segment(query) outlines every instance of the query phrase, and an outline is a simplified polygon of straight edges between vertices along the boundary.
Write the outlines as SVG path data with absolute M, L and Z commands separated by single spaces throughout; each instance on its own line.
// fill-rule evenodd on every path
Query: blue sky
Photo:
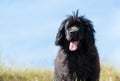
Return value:
M 113 65 L 116 67 L 120 67 L 120 37 L 120 5 L 120 1 L 118 0 L 66 0 L 58 0 L 60 1 L 54 0 L 0 0 L 0 49 L 2 53 L 1 58 L 1 64 L 4 64 L 5 66 L 12 67 L 20 68 L 20 67 L 24 68 L 28 67 L 35 68 L 48 67 L 46 68 L 53 67 L 54 67 L 54 60 L 57 54 L 57 52 L 59 48 L 54 45 L 56 34 L 61 22 L 66 18 L 66 15 L 72 14 L 72 12 L 77 10 L 78 8 L 79 10 L 79 15 L 85 15 L 85 17 L 93 21 L 94 27 L 96 31 L 95 37 L 96 39 L 96 44 L 100 55 L 101 63 L 102 64 L 108 64 Z

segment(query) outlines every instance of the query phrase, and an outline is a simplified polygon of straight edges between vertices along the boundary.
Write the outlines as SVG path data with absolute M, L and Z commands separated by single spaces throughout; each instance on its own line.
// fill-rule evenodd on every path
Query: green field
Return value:
M 53 81 L 53 79 L 54 73 L 53 75 L 53 70 L 43 69 L 29 69 L 19 70 L 8 68 L 4 69 L 6 68 L 1 67 L 0 70 L 0 81 Z M 100 81 L 120 81 L 120 72 L 116 70 L 115 70 L 111 67 L 102 67 L 101 70 L 101 76 Z

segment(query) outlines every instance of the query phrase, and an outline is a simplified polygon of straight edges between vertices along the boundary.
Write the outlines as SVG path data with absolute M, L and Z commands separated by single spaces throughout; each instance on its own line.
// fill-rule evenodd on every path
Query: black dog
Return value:
M 100 66 L 98 53 L 95 44 L 94 33 L 95 31 L 92 24 L 91 25 L 91 21 L 87 19 L 82 16 L 78 16 L 78 10 L 75 14 L 74 12 L 73 15 L 67 16 L 69 17 L 62 22 L 57 34 L 56 39 L 56 40 L 55 44 L 60 46 L 61 47 L 56 58 L 55 63 L 55 81 L 99 81 L 100 70 Z

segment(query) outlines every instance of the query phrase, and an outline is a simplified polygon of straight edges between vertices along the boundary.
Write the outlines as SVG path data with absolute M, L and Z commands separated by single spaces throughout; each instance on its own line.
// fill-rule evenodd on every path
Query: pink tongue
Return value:
M 77 50 L 78 46 L 77 48 L 77 42 L 70 42 L 69 48 L 72 52 L 73 51 Z

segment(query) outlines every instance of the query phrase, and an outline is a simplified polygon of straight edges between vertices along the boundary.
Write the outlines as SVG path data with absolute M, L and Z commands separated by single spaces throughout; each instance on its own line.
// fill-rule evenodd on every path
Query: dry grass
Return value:
M 14 69 L 2 69 L 1 67 L 0 72 L 0 81 L 53 81 L 53 71 L 51 70 L 45 70 L 39 69 L 41 70 L 33 69 L 19 70 L 14 70 L 16 69 L 12 70 Z
M 54 77 L 53 72 L 53 70 L 47 70 L 43 69 L 42 71 L 42 69 L 38 70 L 40 69 L 31 69 L 19 70 L 8 68 L 10 69 L 0 68 L 0 81 L 53 81 L 53 75 Z M 101 70 L 101 76 L 100 81 L 120 81 L 120 72 L 115 70 L 111 67 L 102 67 Z
M 112 68 L 114 67 L 104 67 L 104 65 L 101 69 L 101 73 L 100 77 L 101 75 L 100 81 L 120 81 L 120 71 L 118 71 L 114 69 Z

